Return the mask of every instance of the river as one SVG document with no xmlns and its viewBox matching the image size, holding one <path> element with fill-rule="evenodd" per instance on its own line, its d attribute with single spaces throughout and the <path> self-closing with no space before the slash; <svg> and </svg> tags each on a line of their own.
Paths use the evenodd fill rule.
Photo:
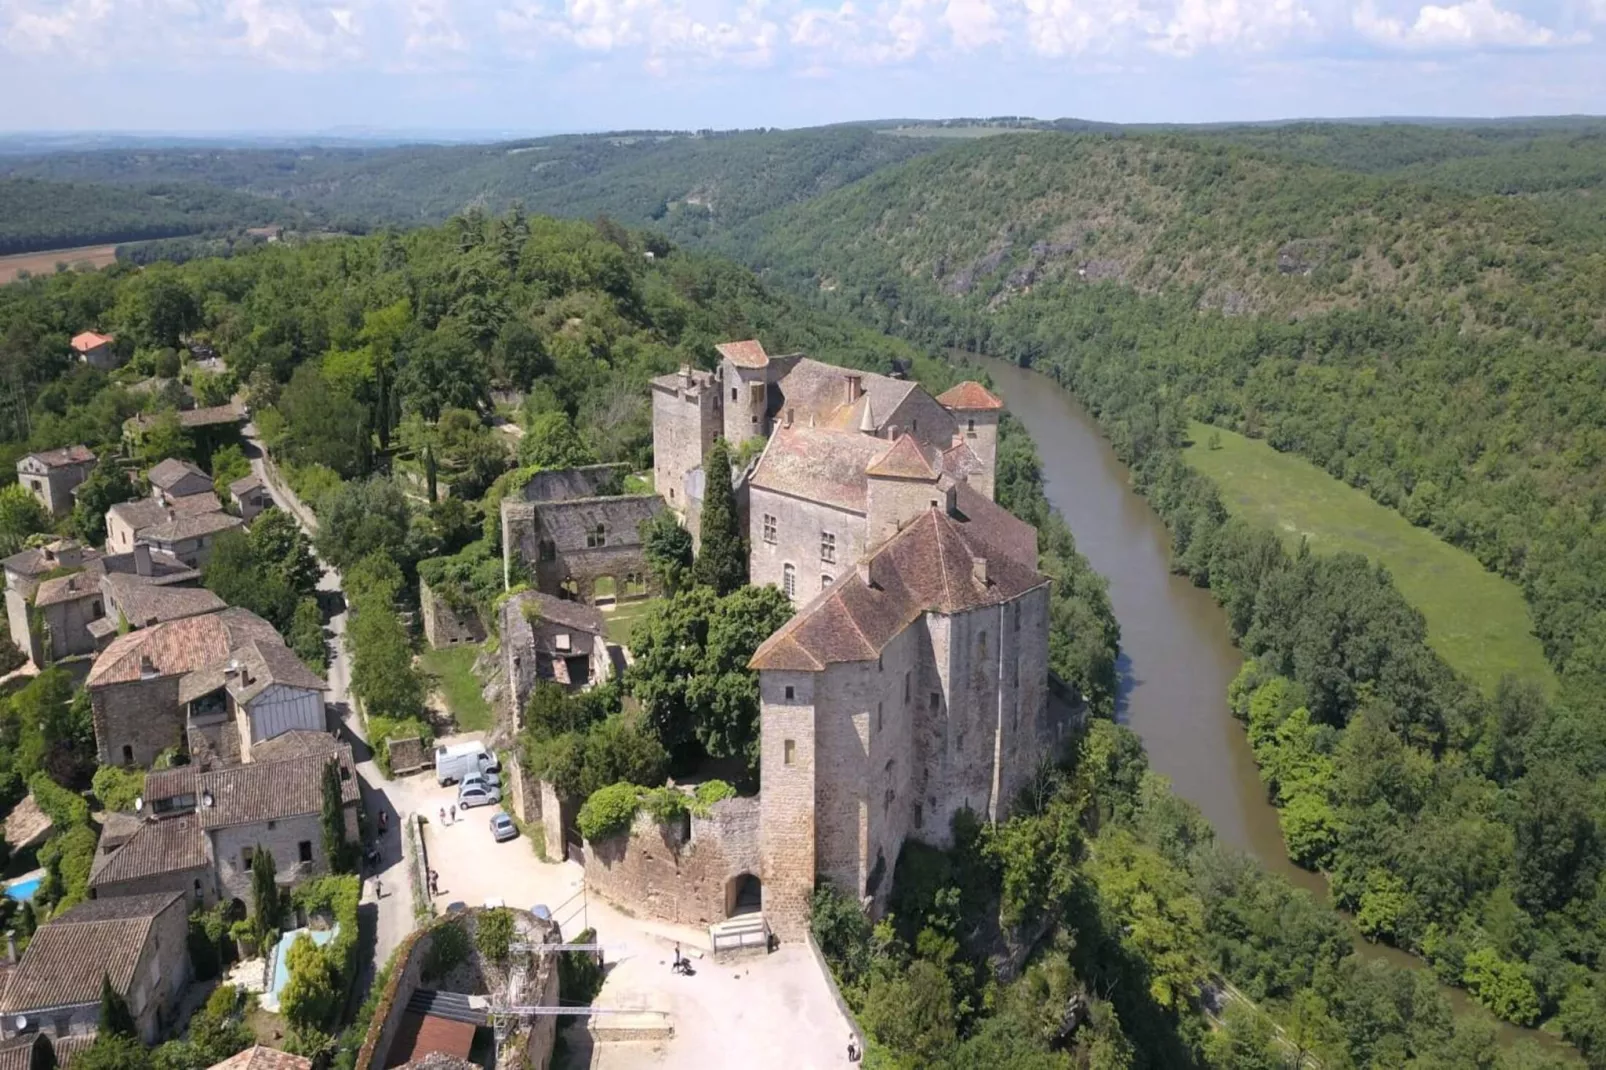
<svg viewBox="0 0 1606 1070">
<path fill-rule="evenodd" d="M 998 359 L 957 352 L 954 357 L 985 369 L 1009 410 L 1031 434 L 1041 458 L 1046 497 L 1070 525 L 1080 552 L 1108 580 L 1110 599 L 1122 632 L 1117 718 L 1141 736 L 1152 768 L 1170 779 L 1177 794 L 1197 805 L 1225 844 L 1248 852 L 1273 872 L 1326 901 L 1328 892 L 1324 877 L 1292 864 L 1242 727 L 1227 708 L 1227 689 L 1244 659 L 1230 639 L 1226 619 L 1210 592 L 1171 572 L 1169 535 L 1160 517 L 1131 486 L 1128 471 L 1103 437 L 1096 421 L 1070 394 L 1047 377 Z M 1355 937 L 1356 952 L 1405 968 L 1424 968 L 1424 962 L 1400 950 Z M 1547 1034 L 1499 1022 L 1503 1043 L 1531 1037 L 1555 1054 L 1574 1050 Z M 1491 1019 L 1462 989 L 1442 987 L 1457 1011 Z"/>
</svg>

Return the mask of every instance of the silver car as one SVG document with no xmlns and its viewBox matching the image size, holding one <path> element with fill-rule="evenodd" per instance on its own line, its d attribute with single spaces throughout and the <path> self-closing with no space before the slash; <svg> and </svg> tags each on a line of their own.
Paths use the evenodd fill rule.
<svg viewBox="0 0 1606 1070">
<path fill-rule="evenodd" d="M 499 788 L 481 782 L 465 783 L 459 786 L 457 805 L 459 809 L 466 809 L 478 806 L 499 803 L 502 797 Z"/>
<path fill-rule="evenodd" d="M 490 818 L 490 828 L 496 842 L 502 842 L 516 838 L 519 834 L 516 826 L 511 817 L 506 812 L 499 812 Z"/>
<path fill-rule="evenodd" d="M 483 783 L 493 787 L 500 787 L 500 777 L 495 771 L 476 771 L 466 773 L 461 779 L 460 784 L 467 784 L 477 782 Z"/>
</svg>

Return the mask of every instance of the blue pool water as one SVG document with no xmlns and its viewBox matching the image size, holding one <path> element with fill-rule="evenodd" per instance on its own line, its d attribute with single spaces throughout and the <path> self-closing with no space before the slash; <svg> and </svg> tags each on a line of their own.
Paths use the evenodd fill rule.
<svg viewBox="0 0 1606 1070">
<path fill-rule="evenodd" d="M 315 945 L 322 946 L 332 940 L 339 930 L 338 925 L 328 930 L 299 929 L 283 934 L 273 951 L 272 983 L 262 999 L 263 1006 L 273 1012 L 277 1012 L 279 994 L 288 981 L 288 971 L 287 958 L 290 948 L 302 934 L 307 935 Z"/>
<path fill-rule="evenodd" d="M 34 876 L 6 886 L 5 894 L 9 897 L 20 902 L 26 902 L 33 898 L 42 881 L 42 876 Z"/>
</svg>

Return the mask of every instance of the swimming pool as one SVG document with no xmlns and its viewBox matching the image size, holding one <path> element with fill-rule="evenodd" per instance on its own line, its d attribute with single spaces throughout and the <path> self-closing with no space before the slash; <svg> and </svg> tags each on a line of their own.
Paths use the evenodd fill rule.
<svg viewBox="0 0 1606 1070">
<path fill-rule="evenodd" d="M 261 997 L 261 1006 L 272 1013 L 278 1013 L 278 997 L 288 980 L 288 970 L 287 959 L 290 948 L 301 935 L 305 934 L 318 946 L 326 945 L 340 931 L 337 925 L 327 930 L 298 929 L 283 934 L 273 950 L 271 982 L 267 991 Z"/>
<path fill-rule="evenodd" d="M 5 889 L 5 895 L 20 902 L 30 901 L 34 896 L 43 879 L 43 873 L 24 878 L 9 885 Z"/>
</svg>

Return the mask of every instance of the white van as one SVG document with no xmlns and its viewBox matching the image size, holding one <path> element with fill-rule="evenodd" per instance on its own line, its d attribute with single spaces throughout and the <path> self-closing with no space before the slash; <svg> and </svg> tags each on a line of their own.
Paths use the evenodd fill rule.
<svg viewBox="0 0 1606 1070">
<path fill-rule="evenodd" d="M 438 784 L 443 786 L 460 780 L 466 775 L 472 773 L 482 773 L 497 767 L 496 759 L 478 742 L 470 741 L 450 746 L 438 746 L 435 753 L 435 765 Z"/>
</svg>

